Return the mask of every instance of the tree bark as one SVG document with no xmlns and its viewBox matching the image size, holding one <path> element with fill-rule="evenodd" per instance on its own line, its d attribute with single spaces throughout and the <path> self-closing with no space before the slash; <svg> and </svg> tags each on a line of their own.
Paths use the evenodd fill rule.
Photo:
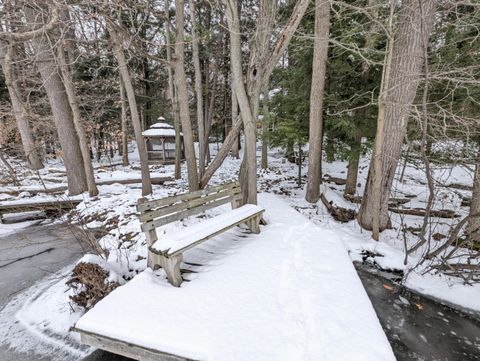
<svg viewBox="0 0 480 361">
<path fill-rule="evenodd" d="M 421 14 L 417 0 L 405 0 L 401 5 L 396 33 L 391 48 L 387 53 L 387 59 L 384 70 L 384 81 L 379 99 L 379 109 L 376 140 L 365 191 L 358 218 L 359 223 L 363 228 L 374 231 L 373 237 L 378 240 L 378 233 L 387 228 L 389 223 L 388 212 L 388 202 L 395 172 L 401 152 L 401 148 L 406 130 L 410 108 L 415 97 L 424 61 L 423 43 L 427 41 L 432 28 L 438 0 L 426 0 L 422 2 L 423 12 L 423 19 Z M 426 39 L 423 39 L 422 34 L 419 30 L 421 21 L 425 22 L 423 28 Z"/>
<path fill-rule="evenodd" d="M 72 112 L 74 125 L 78 138 L 83 161 L 83 165 L 86 177 L 88 191 L 91 197 L 98 195 L 98 190 L 95 181 L 93 167 L 90 158 L 90 152 L 88 144 L 88 139 L 84 128 L 80 110 L 75 92 L 70 68 L 66 61 L 63 47 L 58 47 L 57 51 L 58 55 L 58 62 L 61 72 L 67 96 Z"/>
<path fill-rule="evenodd" d="M 473 187 L 472 200 L 470 206 L 470 216 L 467 228 L 467 232 L 469 239 L 475 243 L 475 244 L 480 245 L 480 188 L 480 149 L 479 149 L 477 157 L 475 170 Z"/>
<path fill-rule="evenodd" d="M 243 186 L 246 191 L 246 196 L 244 200 L 246 203 L 257 204 L 257 190 L 256 167 L 256 127 L 255 120 L 247 93 L 245 88 L 242 70 L 240 28 L 237 5 L 234 1 L 227 0 L 226 5 L 226 11 L 230 35 L 230 53 L 233 82 L 235 91 L 239 105 L 245 133 L 245 138 L 244 161 L 246 165 L 246 180 Z"/>
<path fill-rule="evenodd" d="M 174 64 L 175 72 L 175 82 L 177 89 L 177 95 L 180 119 L 182 127 L 185 154 L 187 166 L 189 190 L 194 191 L 199 189 L 199 183 L 197 169 L 197 164 L 195 152 L 193 134 L 191 124 L 189 105 L 188 98 L 188 92 L 184 64 L 184 0 L 176 0 L 175 2 L 176 22 L 177 20 L 176 29 L 175 56 Z"/>
<path fill-rule="evenodd" d="M 308 5 L 309 0 L 299 0 L 295 6 L 287 23 L 279 35 L 274 47 L 265 63 L 263 71 L 255 73 L 255 78 L 259 85 L 265 84 L 268 80 L 273 70 L 277 64 L 288 45 L 299 24 Z M 205 185 L 211 177 L 220 166 L 238 137 L 242 124 L 242 116 L 233 121 L 232 127 L 222 147 L 215 158 L 207 169 L 201 183 Z M 236 12 L 238 18 L 238 13 L 237 4 L 233 1 L 227 0 L 223 0 L 228 14 L 231 10 Z M 230 36 L 239 37 L 239 32 L 235 33 L 230 26 L 229 22 Z M 233 92 L 236 92 L 237 84 L 233 76 L 232 85 Z M 258 97 L 250 100 L 256 104 L 258 109 Z M 234 62 L 242 62 L 237 55 Z M 236 97 L 239 103 L 238 93 Z M 263 45 L 268 47 L 268 43 Z M 244 149 L 244 154 L 246 153 L 246 149 Z M 242 112 L 241 106 L 239 111 Z M 254 74 L 254 71 L 249 74 Z M 239 72 L 237 68 L 236 72 Z M 252 92 L 254 95 L 256 92 Z"/>
<path fill-rule="evenodd" d="M 328 52 L 330 21 L 330 0 L 315 0 L 315 32 L 314 49 L 312 69 L 312 78 L 310 100 L 309 131 L 309 149 L 308 166 L 306 194 L 305 199 L 311 203 L 316 203 L 320 197 L 320 186 L 322 175 L 321 165 L 322 161 L 323 116 L 323 104 L 326 70 L 326 65 L 328 56 Z"/>
<path fill-rule="evenodd" d="M 351 153 L 349 158 L 347 174 L 345 190 L 344 191 L 344 195 L 353 195 L 356 193 L 358 172 L 359 161 L 360 157 L 361 145 L 361 139 L 362 139 L 361 135 L 357 134 L 351 142 Z"/>
<path fill-rule="evenodd" d="M 113 43 L 113 51 L 118 63 L 120 74 L 124 83 L 130 110 L 140 161 L 142 182 L 142 195 L 144 196 L 152 193 L 152 188 L 148 162 L 148 157 L 144 140 L 142 134 L 142 125 L 140 119 L 134 90 L 129 71 L 127 67 L 127 63 L 122 46 L 122 42 L 113 23 L 107 22 Z"/>
<path fill-rule="evenodd" d="M 0 40 L 0 64 L 3 70 L 5 78 L 5 83 L 10 97 L 12 108 L 20 135 L 23 149 L 25 154 L 28 166 L 33 170 L 37 170 L 43 168 L 43 163 L 39 153 L 36 148 L 32 132 L 28 120 L 28 111 L 21 97 L 20 89 L 18 88 L 16 71 L 13 68 L 13 61 L 12 57 L 14 52 L 13 46 L 5 42 Z"/>
<path fill-rule="evenodd" d="M 70 195 L 77 195 L 87 190 L 87 183 L 85 171 L 83 165 L 83 160 L 78 138 L 75 128 L 72 112 L 63 82 L 60 76 L 59 71 L 54 59 L 54 54 L 50 44 L 56 41 L 48 41 L 45 34 L 39 34 L 32 39 L 32 43 L 35 49 L 36 57 L 36 64 L 41 76 L 46 93 L 49 100 L 63 155 L 63 159 L 67 173 L 67 182 Z M 26 7 L 25 13 L 30 24 L 36 24 L 38 20 L 42 20 L 41 15 L 31 8 Z"/>
<path fill-rule="evenodd" d="M 168 95 L 170 99 L 172 108 L 172 114 L 174 122 L 175 134 L 175 146 L 176 150 L 175 155 L 175 164 L 174 175 L 175 179 L 181 179 L 181 171 L 182 145 L 180 131 L 180 121 L 178 113 L 178 105 L 175 87 L 173 77 L 171 46 L 171 42 L 170 38 L 171 34 L 170 21 L 170 14 L 169 10 L 170 8 L 169 1 L 165 0 L 165 18 L 167 19 L 166 24 L 166 51 L 168 66 L 167 65 L 168 79 Z"/>
<path fill-rule="evenodd" d="M 233 129 L 234 124 L 237 119 L 238 115 L 238 103 L 235 92 L 233 88 L 233 83 L 232 81 L 231 98 L 231 112 L 232 127 Z M 232 147 L 232 156 L 237 159 L 239 159 L 239 149 L 240 151 L 239 142 L 239 134 L 237 134 Z"/>
<path fill-rule="evenodd" d="M 125 93 L 124 85 L 121 76 L 119 78 L 120 97 L 121 105 L 121 121 L 122 143 L 122 162 L 123 166 L 129 166 L 128 149 L 128 132 L 127 111 L 127 107 Z"/>
<path fill-rule="evenodd" d="M 267 135 L 270 116 L 269 107 L 269 98 L 268 89 L 266 89 L 263 94 L 263 108 L 262 131 L 262 143 L 261 164 L 261 168 L 266 170 L 268 167 L 268 135 Z"/>
<path fill-rule="evenodd" d="M 202 88 L 202 76 L 200 67 L 199 52 L 199 47 L 197 35 L 195 13 L 195 7 L 194 0 L 189 0 L 192 42 L 192 53 L 194 66 L 195 80 L 196 105 L 199 149 L 199 177 L 201 178 L 205 171 L 205 146 L 209 142 L 205 143 L 205 130 L 203 114 L 204 110 Z"/>
</svg>

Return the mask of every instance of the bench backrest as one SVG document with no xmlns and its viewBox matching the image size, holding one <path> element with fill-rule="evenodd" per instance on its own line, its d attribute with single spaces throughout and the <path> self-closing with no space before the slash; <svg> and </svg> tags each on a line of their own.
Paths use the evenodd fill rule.
<svg viewBox="0 0 480 361">
<path fill-rule="evenodd" d="M 195 215 L 224 204 L 237 201 L 241 198 L 240 194 L 241 192 L 239 182 L 231 182 L 197 191 L 183 194 L 166 197 L 161 199 L 148 201 L 143 198 L 138 200 L 137 209 L 140 214 L 139 219 L 142 224 L 141 227 L 144 232 L 149 231 L 161 226 L 190 216 Z"/>
</svg>

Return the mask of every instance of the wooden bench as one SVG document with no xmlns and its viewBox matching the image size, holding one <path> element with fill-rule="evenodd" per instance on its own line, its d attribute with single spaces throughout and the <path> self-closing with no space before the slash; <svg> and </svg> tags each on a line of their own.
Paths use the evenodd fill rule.
<svg viewBox="0 0 480 361">
<path fill-rule="evenodd" d="M 233 182 L 189 193 L 167 197 L 162 199 L 148 201 L 144 198 L 139 199 L 137 206 L 142 231 L 145 232 L 149 251 L 148 256 L 148 266 L 154 269 L 157 265 L 165 270 L 169 282 L 178 288 L 183 281 L 180 272 L 180 265 L 182 261 L 184 252 L 223 232 L 240 224 L 245 223 L 252 233 L 260 233 L 259 226 L 264 209 L 259 206 L 250 204 L 239 206 L 241 201 L 240 186 L 238 182 Z M 172 234 L 167 234 L 158 239 L 156 229 L 169 223 L 198 214 L 227 203 L 231 203 L 232 210 L 194 225 L 187 227 Z"/>
</svg>

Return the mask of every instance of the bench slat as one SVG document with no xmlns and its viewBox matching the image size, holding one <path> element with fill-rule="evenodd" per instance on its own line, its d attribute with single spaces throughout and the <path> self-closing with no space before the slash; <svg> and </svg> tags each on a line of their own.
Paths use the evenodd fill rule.
<svg viewBox="0 0 480 361">
<path fill-rule="evenodd" d="M 231 211 L 176 232 L 174 234 L 165 236 L 154 243 L 150 249 L 152 252 L 170 257 L 177 255 L 223 232 L 259 215 L 264 212 L 263 208 L 256 205 L 248 204 Z"/>
<path fill-rule="evenodd" d="M 187 193 L 179 194 L 167 197 L 161 199 L 144 202 L 139 202 L 137 205 L 137 210 L 140 212 L 145 212 L 145 211 L 164 206 L 167 206 L 179 202 L 193 199 L 198 198 L 204 195 L 220 191 L 220 190 L 237 188 L 240 186 L 238 181 L 236 182 L 232 182 L 216 186 L 206 188 L 198 191 Z"/>
<path fill-rule="evenodd" d="M 235 195 L 240 193 L 240 188 L 233 187 L 235 188 L 222 190 L 215 193 L 196 198 L 186 201 L 163 207 L 155 210 L 147 211 L 140 214 L 139 218 L 142 223 L 150 221 L 161 217 L 188 209 L 193 208 L 206 203 L 219 199 Z"/>
<path fill-rule="evenodd" d="M 233 201 L 238 196 L 230 196 L 213 201 L 194 208 L 192 208 L 167 216 L 150 221 L 143 224 L 141 226 L 142 231 L 145 232 L 175 221 L 195 215 L 202 213 L 205 211 Z"/>
</svg>

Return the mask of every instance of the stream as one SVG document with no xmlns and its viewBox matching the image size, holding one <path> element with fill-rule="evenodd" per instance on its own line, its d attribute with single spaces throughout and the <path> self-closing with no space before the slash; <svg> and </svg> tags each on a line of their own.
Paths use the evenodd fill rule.
<svg viewBox="0 0 480 361">
<path fill-rule="evenodd" d="M 386 274 L 370 265 L 356 263 L 355 266 L 395 354 L 398 361 L 469 361 L 480 360 L 480 321 L 446 306 L 411 292 L 396 283 Z"/>
</svg>

